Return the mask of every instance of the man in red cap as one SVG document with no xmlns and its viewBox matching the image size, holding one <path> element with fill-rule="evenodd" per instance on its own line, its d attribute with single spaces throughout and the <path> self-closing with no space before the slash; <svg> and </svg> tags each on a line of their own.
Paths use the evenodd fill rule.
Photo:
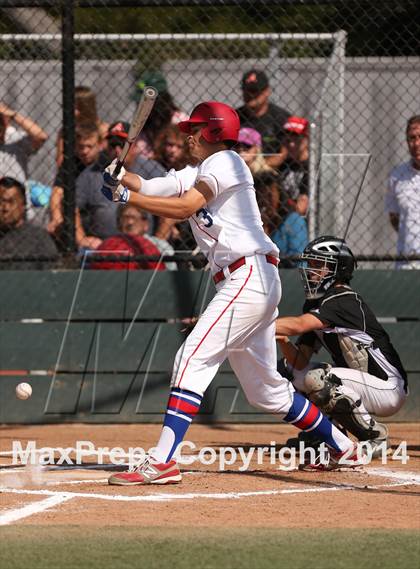
<svg viewBox="0 0 420 569">
<path fill-rule="evenodd" d="M 284 130 L 286 135 L 285 144 L 287 151 L 287 159 L 280 165 L 279 170 L 282 190 L 286 193 L 289 201 L 290 209 L 296 211 L 299 215 L 306 216 L 309 204 L 308 191 L 309 193 L 308 174 L 309 146 L 309 121 L 303 117 L 295 116 L 290 116 L 284 124 Z"/>
<path fill-rule="evenodd" d="M 276 364 L 275 321 L 281 294 L 281 285 L 278 270 L 278 249 L 264 232 L 256 198 L 252 175 L 244 161 L 232 148 L 238 140 L 240 121 L 234 108 L 219 102 L 211 101 L 199 104 L 193 111 L 189 120 L 180 123 L 181 130 L 186 133 L 191 154 L 199 163 L 199 167 L 182 170 L 152 184 L 161 196 L 144 195 L 145 186 L 141 178 L 122 170 L 117 179 L 112 178 L 114 164 L 105 171 L 102 191 L 107 199 L 135 205 L 153 214 L 178 219 L 189 219 L 197 244 L 208 259 L 216 289 L 216 294 L 177 353 L 174 364 L 170 394 L 161 435 L 157 445 L 132 471 L 113 474 L 108 483 L 119 485 L 164 484 L 180 482 L 181 474 L 174 455 L 194 417 L 198 412 L 204 393 L 224 360 L 228 359 L 250 403 L 304 429 L 309 429 L 320 436 L 333 450 L 338 461 L 344 451 L 353 451 L 353 444 L 324 417 L 319 410 L 294 390 L 288 380 L 278 373 Z"/>
</svg>

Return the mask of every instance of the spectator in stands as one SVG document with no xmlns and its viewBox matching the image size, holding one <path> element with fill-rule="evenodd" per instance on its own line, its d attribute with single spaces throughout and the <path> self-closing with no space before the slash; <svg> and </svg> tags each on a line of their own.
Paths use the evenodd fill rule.
<svg viewBox="0 0 420 569">
<path fill-rule="evenodd" d="M 257 202 L 260 210 L 263 223 L 263 227 L 266 234 L 270 236 L 276 231 L 285 217 L 286 213 L 281 207 L 281 192 L 279 178 L 277 172 L 263 171 L 254 176 L 254 185 L 256 192 Z"/>
<path fill-rule="evenodd" d="M 156 246 L 162 255 L 174 255 L 174 249 L 166 240 L 150 234 L 150 218 L 148 214 L 140 210 L 131 204 L 127 204 L 126 206 L 119 208 L 117 216 L 117 222 L 119 230 L 125 234 L 137 237 L 138 236 L 148 240 Z M 165 265 L 168 270 L 177 270 L 177 266 L 175 262 L 166 262 Z"/>
<path fill-rule="evenodd" d="M 256 69 L 252 69 L 245 73 L 242 79 L 242 89 L 244 105 L 237 109 L 241 122 L 241 127 L 249 127 L 258 131 L 262 137 L 262 148 L 268 165 L 272 167 L 278 167 L 286 157 L 286 151 L 283 145 L 284 137 L 283 126 L 290 114 L 290 112 L 270 102 L 271 91 L 268 79 L 264 71 Z"/>
<path fill-rule="evenodd" d="M 150 236 L 145 235 L 149 222 L 147 213 L 141 211 L 137 208 L 129 204 L 119 207 L 117 215 L 117 225 L 119 233 L 104 240 L 96 250 L 98 253 L 109 254 L 122 255 L 126 254 L 133 257 L 141 255 L 156 256 L 161 256 L 162 252 L 159 247 Z M 120 261 L 104 260 L 91 262 L 89 267 L 93 269 L 112 270 L 122 270 L 124 269 L 135 270 L 141 269 L 146 270 L 165 270 L 165 264 L 161 262 L 149 260 L 139 261 Z"/>
<path fill-rule="evenodd" d="M 238 141 L 234 148 L 244 160 L 250 169 L 253 175 L 257 174 L 264 171 L 270 171 L 274 173 L 274 170 L 267 163 L 262 153 L 262 138 L 259 132 L 252 128 L 248 127 L 243 127 L 239 130 Z"/>
<path fill-rule="evenodd" d="M 296 261 L 288 260 L 284 262 L 283 257 L 296 256 L 301 253 L 308 242 L 308 235 L 306 221 L 303 217 L 296 212 L 294 208 L 290 206 L 290 201 L 287 194 L 282 189 L 280 176 L 276 173 L 266 172 L 262 172 L 255 176 L 254 180 L 257 198 L 262 216 L 264 230 L 276 244 L 279 248 L 282 259 L 282 266 L 285 268 L 296 267 Z"/>
<path fill-rule="evenodd" d="M 75 103 L 75 115 L 76 127 L 79 125 L 90 124 L 94 124 L 97 126 L 102 143 L 104 148 L 104 142 L 109 128 L 109 124 L 103 121 L 98 117 L 96 99 L 96 95 L 89 87 L 83 86 L 77 86 L 74 91 Z M 63 159 L 63 144 L 62 133 L 60 129 L 57 139 L 56 148 L 56 159 L 57 167 L 61 166 Z"/>
<path fill-rule="evenodd" d="M 281 189 L 284 197 L 283 204 L 287 212 L 283 222 L 275 233 L 273 233 L 272 238 L 285 256 L 296 256 L 301 254 L 308 241 L 307 223 L 305 218 L 308 212 L 309 199 L 308 194 L 309 190 L 308 177 L 309 147 L 309 121 L 303 117 L 290 116 L 284 125 L 284 130 L 286 134 L 285 143 L 287 151 L 287 158 L 279 167 Z M 296 267 L 296 261 L 287 261 L 288 267 Z"/>
<path fill-rule="evenodd" d="M 185 167 L 188 162 L 188 158 L 185 141 L 186 137 L 179 129 L 177 125 L 171 124 L 165 129 L 157 142 L 155 152 L 155 159 L 168 171 L 172 169 L 179 170 Z"/>
<path fill-rule="evenodd" d="M 306 220 L 295 211 L 290 211 L 286 216 L 284 220 L 276 231 L 271 234 L 271 238 L 279 248 L 282 257 L 297 256 L 301 254 L 308 242 L 308 233 Z M 285 268 L 292 268 L 297 266 L 297 260 L 282 260 L 282 266 Z"/>
<path fill-rule="evenodd" d="M 194 158 L 190 154 L 188 145 L 185 136 L 176 125 L 170 125 L 164 132 L 156 156 L 158 161 L 165 166 L 167 170 L 173 169 L 180 170 L 188 165 L 192 166 L 196 163 Z M 196 244 L 192 233 L 190 224 L 186 221 L 178 222 L 174 219 L 160 217 L 159 222 L 154 232 L 154 236 L 167 242 L 177 251 L 188 251 L 196 249 Z M 190 268 L 189 264 L 179 263 L 180 268 Z M 159 157 L 163 155 L 163 159 Z"/>
<path fill-rule="evenodd" d="M 120 156 L 122 149 L 127 138 L 130 124 L 122 121 L 117 121 L 110 126 L 106 141 L 107 145 L 105 154 L 100 155 L 99 159 L 93 164 L 85 169 L 79 176 L 76 183 L 76 205 L 81 215 L 81 223 L 76 232 L 76 241 L 79 247 L 83 248 L 96 249 L 100 244 L 102 240 L 117 233 L 117 216 L 118 204 L 104 200 L 101 192 L 102 182 L 102 171 L 110 161 Z M 146 179 L 162 176 L 166 173 L 163 167 L 155 161 L 146 159 L 136 153 L 136 149 L 132 147 L 126 158 L 125 168 L 129 171 L 139 175 Z"/>
<path fill-rule="evenodd" d="M 57 250 L 54 243 L 46 230 L 26 222 L 26 213 L 25 206 L 26 198 L 24 185 L 14 178 L 3 176 L 0 180 L 0 259 L 9 263 L 0 263 L 0 268 L 15 269 L 40 269 L 49 265 L 57 259 Z M 37 257 L 43 257 L 44 261 L 34 259 Z M 23 260 L 31 256 L 34 260 Z"/>
<path fill-rule="evenodd" d="M 34 121 L 0 102 L 0 177 L 5 176 L 12 177 L 22 183 L 26 182 L 28 175 L 28 164 L 30 156 L 37 151 L 44 144 L 48 137 L 44 130 Z"/>
<path fill-rule="evenodd" d="M 87 167 L 97 161 L 103 147 L 103 141 L 97 123 L 83 123 L 76 127 L 75 165 L 76 177 Z M 64 186 L 64 170 L 62 165 L 59 169 L 55 179 L 50 202 L 50 221 L 47 228 L 49 233 L 55 237 L 59 248 L 63 241 L 62 228 L 63 230 L 63 208 Z M 76 218 L 76 225 L 81 222 Z"/>
<path fill-rule="evenodd" d="M 284 125 L 284 129 L 286 134 L 285 144 L 287 149 L 287 158 L 279 167 L 282 189 L 287 194 L 291 208 L 295 210 L 300 216 L 307 216 L 309 201 L 308 195 L 309 191 L 308 176 L 309 146 L 309 123 L 307 119 L 297 116 L 290 116 Z"/>
<path fill-rule="evenodd" d="M 394 168 L 390 173 L 385 204 L 386 211 L 389 215 L 391 225 L 398 232 L 397 255 L 420 255 L 420 115 L 415 115 L 408 120 L 406 130 L 406 138 L 410 156 L 410 160 Z M 420 261 L 409 261 L 397 262 L 397 268 L 408 269 L 420 269 Z"/>
<path fill-rule="evenodd" d="M 188 119 L 188 115 L 181 111 L 175 103 L 172 96 L 169 92 L 166 80 L 163 74 L 158 70 L 151 70 L 143 73 L 135 85 L 135 101 L 139 101 L 146 86 L 151 86 L 156 88 L 159 93 L 154 106 L 136 145 L 137 152 L 147 158 L 156 159 L 154 146 L 159 137 L 168 126 Z"/>
</svg>

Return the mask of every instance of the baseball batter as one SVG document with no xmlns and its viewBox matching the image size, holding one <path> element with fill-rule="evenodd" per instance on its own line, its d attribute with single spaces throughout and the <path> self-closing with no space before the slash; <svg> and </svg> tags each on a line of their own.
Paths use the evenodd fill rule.
<svg viewBox="0 0 420 569">
<path fill-rule="evenodd" d="M 152 214 L 181 220 L 188 218 L 197 243 L 208 258 L 217 293 L 176 355 L 168 404 L 160 439 L 154 451 L 132 471 L 112 475 L 108 483 L 122 485 L 179 483 L 181 475 L 173 456 L 194 417 L 198 413 L 203 395 L 224 360 L 228 359 L 250 403 L 304 430 L 311 430 L 326 442 L 331 450 L 330 467 L 337 465 L 344 452 L 353 449 L 353 443 L 324 417 L 318 408 L 294 390 L 290 382 L 276 371 L 275 321 L 281 294 L 281 285 L 278 272 L 278 249 L 264 232 L 255 194 L 251 172 L 239 155 L 231 149 L 237 140 L 240 124 L 236 110 L 220 102 L 204 102 L 194 109 L 189 120 L 180 123 L 180 129 L 187 134 L 191 155 L 200 163 L 197 168 L 192 167 L 146 182 L 137 176 L 121 171 L 118 181 L 112 178 L 113 164 L 105 171 L 103 192 L 107 199 L 131 203 Z"/>
</svg>

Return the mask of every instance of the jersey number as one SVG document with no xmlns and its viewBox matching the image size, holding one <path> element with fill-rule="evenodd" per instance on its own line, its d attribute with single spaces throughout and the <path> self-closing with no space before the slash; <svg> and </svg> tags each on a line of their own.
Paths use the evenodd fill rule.
<svg viewBox="0 0 420 569">
<path fill-rule="evenodd" d="M 208 228 L 212 226 L 213 224 L 213 219 L 210 214 L 205 208 L 201 208 L 196 213 L 196 217 L 200 217 L 201 214 L 202 219 L 206 221 L 207 222 L 203 225 Z"/>
</svg>

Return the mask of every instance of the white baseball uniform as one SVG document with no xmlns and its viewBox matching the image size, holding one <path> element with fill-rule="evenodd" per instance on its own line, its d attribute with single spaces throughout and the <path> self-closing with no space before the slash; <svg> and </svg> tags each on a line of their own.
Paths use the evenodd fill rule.
<svg viewBox="0 0 420 569">
<path fill-rule="evenodd" d="M 223 150 L 212 155 L 202 162 L 199 168 L 187 167 L 180 171 L 171 171 L 165 179 L 142 181 L 142 193 L 169 196 L 181 195 L 199 181 L 205 182 L 213 192 L 215 198 L 189 218 L 191 227 L 198 245 L 208 259 L 213 276 L 218 281 L 216 285 L 217 293 L 199 319 L 195 327 L 177 353 L 172 378 L 172 387 L 183 389 L 202 395 L 214 377 L 223 361 L 228 358 L 232 368 L 239 380 L 250 403 L 272 413 L 286 414 L 290 408 L 294 390 L 290 383 L 277 372 L 277 357 L 275 339 L 275 320 L 278 314 L 277 307 L 281 297 L 281 285 L 277 267 L 278 249 L 264 232 L 255 194 L 251 172 L 240 156 L 235 151 Z"/>
</svg>

